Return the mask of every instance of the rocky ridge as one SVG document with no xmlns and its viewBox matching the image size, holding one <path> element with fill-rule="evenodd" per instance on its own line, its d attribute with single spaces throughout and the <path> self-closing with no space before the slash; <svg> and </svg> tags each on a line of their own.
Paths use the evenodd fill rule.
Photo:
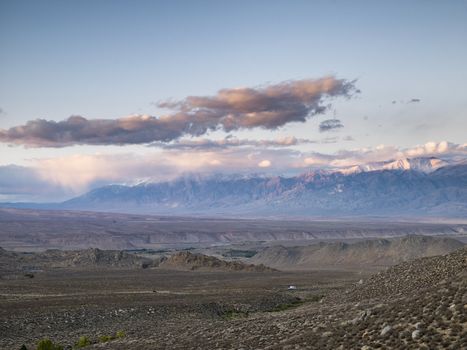
<svg viewBox="0 0 467 350">
<path fill-rule="evenodd" d="M 219 259 L 215 257 L 201 254 L 194 254 L 190 252 L 179 252 L 162 259 L 158 266 L 161 268 L 170 269 L 206 270 L 217 271 L 233 271 L 256 272 L 271 272 L 278 271 L 261 264 L 256 265 L 252 264 L 248 264 L 238 261 L 227 261 Z"/>
</svg>

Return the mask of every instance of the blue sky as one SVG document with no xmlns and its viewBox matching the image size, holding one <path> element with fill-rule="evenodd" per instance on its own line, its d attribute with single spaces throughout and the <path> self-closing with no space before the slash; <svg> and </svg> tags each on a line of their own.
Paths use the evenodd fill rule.
<svg viewBox="0 0 467 350">
<path fill-rule="evenodd" d="M 39 118 L 58 122 L 76 114 L 88 119 L 116 119 L 132 115 L 160 116 L 167 112 L 156 104 L 167 99 L 182 100 L 189 96 L 215 96 L 219 90 L 241 87 L 262 87 L 292 80 L 317 79 L 329 76 L 352 81 L 361 92 L 349 98 L 336 98 L 326 112 L 309 118 L 304 122 L 290 122 L 276 129 L 244 128 L 230 132 L 212 131 L 199 136 L 204 139 L 223 139 L 226 135 L 243 140 L 283 139 L 292 137 L 317 141 L 280 149 L 261 149 L 223 150 L 220 155 L 192 149 L 187 157 L 204 159 L 197 166 L 179 163 L 173 158 L 183 158 L 184 154 L 142 144 L 125 145 L 71 145 L 67 147 L 33 147 L 27 144 L 0 143 L 0 167 L 15 165 L 34 172 L 41 180 L 61 188 L 56 197 L 64 197 L 108 181 L 125 181 L 124 177 L 108 179 L 93 165 L 96 157 L 141 157 L 141 162 L 155 162 L 152 172 L 164 176 L 203 169 L 207 163 L 220 164 L 224 161 L 237 165 L 228 171 L 249 171 L 255 169 L 241 160 L 255 152 L 263 152 L 254 164 L 267 159 L 272 165 L 269 171 L 284 173 L 296 168 L 296 158 L 308 158 L 315 153 L 334 155 L 343 150 L 375 149 L 384 145 L 400 151 L 429 143 L 446 141 L 458 146 L 465 143 L 467 100 L 467 1 L 234 1 L 16 1 L 1 0 L 0 8 L 0 129 L 6 130 Z M 65 179 L 83 157 L 94 160 L 78 186 Z M 327 132 L 319 132 L 319 124 L 326 119 L 339 119 L 343 127 Z M 74 164 L 69 172 L 52 179 L 46 176 L 52 163 L 60 169 L 66 164 Z M 147 178 L 149 174 L 127 171 L 127 179 Z M 17 196 L 4 190 L 4 198 L 36 198 L 34 194 Z M 5 186 L 7 179 L 0 179 L 0 194 Z M 131 167 L 122 160 L 119 169 Z"/>
</svg>

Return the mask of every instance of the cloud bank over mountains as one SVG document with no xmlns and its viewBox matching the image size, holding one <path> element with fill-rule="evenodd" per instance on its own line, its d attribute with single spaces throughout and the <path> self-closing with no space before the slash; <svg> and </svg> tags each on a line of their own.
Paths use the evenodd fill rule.
<svg viewBox="0 0 467 350">
<path fill-rule="evenodd" d="M 132 184 L 143 181 L 160 181 L 172 179 L 187 173 L 206 174 L 218 173 L 227 174 L 240 174 L 263 173 L 271 175 L 283 175 L 288 176 L 315 169 L 337 170 L 357 165 L 406 158 L 429 157 L 439 157 L 446 160 L 458 161 L 467 159 L 467 144 L 456 144 L 443 141 L 441 142 L 430 142 L 426 144 L 404 149 L 392 146 L 381 145 L 373 148 L 362 148 L 350 150 L 343 150 L 333 153 L 305 152 L 289 147 L 272 148 L 265 146 L 261 147 L 254 144 L 242 146 L 206 147 L 193 147 L 156 150 L 147 154 L 135 154 L 129 153 L 62 156 L 53 158 L 32 160 L 29 166 L 0 166 L 0 191 L 3 195 L 2 201 L 29 198 L 35 198 L 66 199 L 104 184 L 115 183 Z M 283 143 L 295 144 L 297 140 L 291 138 Z"/>
<path fill-rule="evenodd" d="M 72 116 L 65 120 L 59 121 L 40 119 L 31 120 L 22 125 L 0 130 L 0 142 L 31 147 L 63 147 L 75 145 L 114 145 L 145 144 L 153 142 L 170 142 L 184 136 L 201 136 L 209 131 L 220 130 L 227 132 L 245 129 L 261 128 L 272 130 L 293 122 L 303 122 L 316 115 L 323 114 L 331 107 L 330 98 L 343 97 L 347 98 L 360 91 L 355 86 L 355 82 L 330 76 L 318 79 L 295 80 L 254 88 L 221 89 L 215 96 L 190 96 L 180 101 L 164 101 L 157 104 L 160 108 L 171 109 L 171 113 L 158 117 L 146 115 L 137 115 L 114 119 L 87 119 L 81 116 Z"/>
</svg>

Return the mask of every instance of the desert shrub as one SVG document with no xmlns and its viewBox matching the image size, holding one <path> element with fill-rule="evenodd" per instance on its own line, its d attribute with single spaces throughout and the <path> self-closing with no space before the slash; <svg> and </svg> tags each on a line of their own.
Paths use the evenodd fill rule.
<svg viewBox="0 0 467 350">
<path fill-rule="evenodd" d="M 26 345 L 23 344 L 19 350 L 28 350 L 26 346 Z"/>
<path fill-rule="evenodd" d="M 114 339 L 114 337 L 109 335 L 102 335 L 104 336 L 100 336 L 99 339 L 100 342 L 103 343 L 110 341 Z"/>
<path fill-rule="evenodd" d="M 52 342 L 50 339 L 46 338 L 39 341 L 37 346 L 37 350 L 63 350 L 63 347 L 60 345 Z"/>
<path fill-rule="evenodd" d="M 120 331 L 122 330 L 116 332 L 116 338 L 123 338 L 127 335 L 123 332 L 125 331 Z"/>
<path fill-rule="evenodd" d="M 89 339 L 85 336 L 81 336 L 76 344 L 77 349 L 78 348 L 82 348 L 91 345 L 91 343 Z"/>
</svg>

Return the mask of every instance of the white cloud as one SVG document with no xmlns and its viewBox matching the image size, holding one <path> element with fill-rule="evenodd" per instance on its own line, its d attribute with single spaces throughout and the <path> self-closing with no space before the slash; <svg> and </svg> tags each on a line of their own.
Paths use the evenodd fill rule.
<svg viewBox="0 0 467 350">
<path fill-rule="evenodd" d="M 262 168 L 267 168 L 271 166 L 271 161 L 267 160 L 262 160 L 262 161 L 258 163 L 258 166 Z"/>
</svg>

